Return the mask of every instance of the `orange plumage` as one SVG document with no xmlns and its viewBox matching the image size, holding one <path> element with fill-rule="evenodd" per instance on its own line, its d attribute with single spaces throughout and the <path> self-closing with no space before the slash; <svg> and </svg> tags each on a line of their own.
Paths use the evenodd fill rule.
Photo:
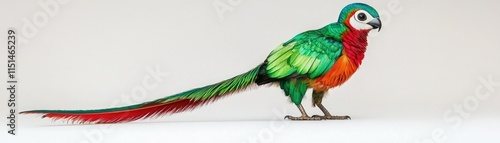
<svg viewBox="0 0 500 143">
<path fill-rule="evenodd" d="M 310 85 L 310 87 L 314 88 L 314 90 L 319 91 L 326 91 L 330 88 L 338 86 L 346 82 L 355 72 L 358 68 L 360 66 L 351 60 L 343 53 L 341 57 L 336 61 L 331 69 L 324 75 L 313 80 L 313 81 Z"/>
</svg>

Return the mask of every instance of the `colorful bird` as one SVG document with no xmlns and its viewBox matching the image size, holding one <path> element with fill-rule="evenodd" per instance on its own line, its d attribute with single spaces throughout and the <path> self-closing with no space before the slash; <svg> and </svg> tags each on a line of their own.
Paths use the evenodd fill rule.
<svg viewBox="0 0 500 143">
<path fill-rule="evenodd" d="M 43 118 L 59 119 L 81 123 L 116 123 L 127 122 L 181 112 L 190 110 L 212 102 L 226 96 L 246 89 L 251 85 L 277 84 L 298 108 L 301 113 L 301 117 L 288 116 L 284 117 L 291 120 L 345 120 L 351 118 L 347 116 L 332 116 L 322 103 L 323 97 L 328 90 L 343 84 L 353 75 L 361 64 L 366 50 L 368 33 L 373 29 L 381 30 L 382 24 L 377 11 L 369 5 L 361 3 L 354 3 L 346 6 L 342 9 L 337 22 L 329 24 L 321 28 L 304 32 L 297 35 L 280 45 L 268 55 L 265 61 L 250 71 L 221 82 L 187 91 L 155 100 L 130 106 L 91 110 L 35 110 L 20 112 L 24 114 L 43 114 Z M 313 90 L 312 99 L 313 105 L 318 107 L 323 112 L 325 116 L 308 116 L 301 103 L 304 95 L 309 88 Z"/>
</svg>

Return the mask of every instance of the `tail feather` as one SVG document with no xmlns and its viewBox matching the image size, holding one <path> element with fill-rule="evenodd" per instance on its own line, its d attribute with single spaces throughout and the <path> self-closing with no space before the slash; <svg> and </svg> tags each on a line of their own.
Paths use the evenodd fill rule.
<svg viewBox="0 0 500 143">
<path fill-rule="evenodd" d="M 149 118 L 191 110 L 214 101 L 232 93 L 246 89 L 250 85 L 255 82 L 260 66 L 260 65 L 246 73 L 237 76 L 227 80 L 214 84 L 199 88 L 194 89 L 170 96 L 139 104 L 121 107 L 92 110 L 34 110 L 21 112 L 21 114 L 43 114 L 42 118 L 51 118 L 55 120 L 62 120 L 80 123 L 116 123 L 129 122 L 141 119 Z"/>
</svg>

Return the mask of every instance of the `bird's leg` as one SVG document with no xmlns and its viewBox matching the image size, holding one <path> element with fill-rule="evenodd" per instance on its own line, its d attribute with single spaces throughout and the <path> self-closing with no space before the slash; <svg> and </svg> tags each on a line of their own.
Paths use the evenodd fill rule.
<svg viewBox="0 0 500 143">
<path fill-rule="evenodd" d="M 324 116 L 314 115 L 311 117 L 318 117 L 322 119 L 329 120 L 348 120 L 352 119 L 350 117 L 346 115 L 347 116 L 332 116 L 329 112 L 322 104 L 322 100 L 325 92 L 321 91 L 313 91 L 313 104 L 315 104 L 324 114 Z"/>
<path fill-rule="evenodd" d="M 321 120 L 321 118 L 319 117 L 312 117 L 308 116 L 303 107 L 300 103 L 298 106 L 297 104 L 297 106 L 300 111 L 302 115 L 299 117 L 295 117 L 288 115 L 284 117 L 285 119 L 296 120 Z"/>
</svg>

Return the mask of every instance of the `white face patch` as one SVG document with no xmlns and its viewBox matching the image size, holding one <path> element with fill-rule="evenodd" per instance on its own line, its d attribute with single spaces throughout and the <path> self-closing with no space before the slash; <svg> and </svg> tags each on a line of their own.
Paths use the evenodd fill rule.
<svg viewBox="0 0 500 143">
<path fill-rule="evenodd" d="M 363 10 L 358 10 L 349 20 L 350 25 L 354 28 L 358 30 L 369 30 L 373 29 L 373 27 L 367 23 L 374 19 L 369 13 Z"/>
</svg>

